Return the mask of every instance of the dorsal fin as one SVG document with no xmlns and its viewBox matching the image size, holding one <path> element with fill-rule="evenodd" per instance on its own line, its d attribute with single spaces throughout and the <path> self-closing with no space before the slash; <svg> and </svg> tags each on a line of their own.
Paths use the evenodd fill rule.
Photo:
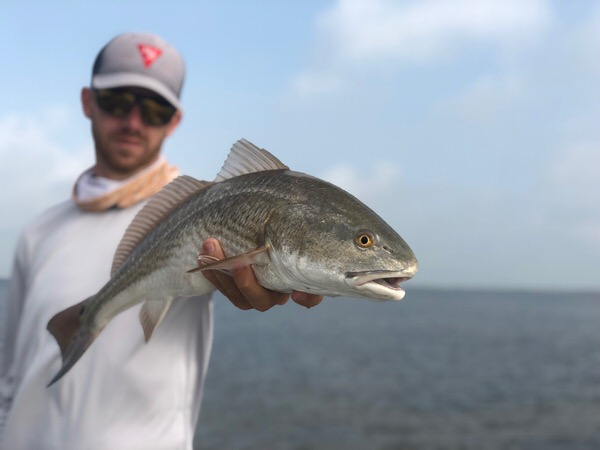
<svg viewBox="0 0 600 450">
<path fill-rule="evenodd" d="M 261 149 L 245 139 L 241 139 L 234 143 L 228 156 L 223 166 L 214 181 L 218 182 L 241 175 L 249 173 L 271 170 L 278 170 L 282 169 L 289 170 L 289 167 L 284 164 L 278 159 L 265 149 Z"/>
<path fill-rule="evenodd" d="M 127 229 L 117 248 L 113 261 L 111 272 L 111 276 L 120 268 L 123 263 L 145 236 L 160 223 L 183 202 L 192 195 L 215 183 L 203 181 L 187 176 L 180 176 L 167 185 L 150 199 L 146 205 L 139 211 Z"/>
</svg>

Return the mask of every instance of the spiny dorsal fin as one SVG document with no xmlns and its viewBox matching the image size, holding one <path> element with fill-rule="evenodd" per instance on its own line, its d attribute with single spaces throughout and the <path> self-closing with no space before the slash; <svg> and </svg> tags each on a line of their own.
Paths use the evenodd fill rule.
<svg viewBox="0 0 600 450">
<path fill-rule="evenodd" d="M 261 149 L 245 139 L 239 139 L 233 146 L 222 168 L 216 177 L 214 181 L 218 182 L 241 175 L 249 173 L 271 170 L 280 170 L 282 169 L 289 170 L 289 167 L 284 164 L 265 149 Z"/>
<path fill-rule="evenodd" d="M 139 243 L 143 240 L 146 235 L 160 223 L 182 203 L 193 194 L 215 183 L 198 180 L 188 176 L 180 176 L 167 185 L 150 199 L 146 205 L 139 211 L 127 229 L 115 253 L 111 271 L 111 275 L 117 271 Z"/>
</svg>

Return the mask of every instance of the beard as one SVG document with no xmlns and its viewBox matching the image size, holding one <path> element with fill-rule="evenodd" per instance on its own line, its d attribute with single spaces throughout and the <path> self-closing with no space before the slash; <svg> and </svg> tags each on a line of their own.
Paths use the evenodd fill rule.
<svg viewBox="0 0 600 450">
<path fill-rule="evenodd" d="M 157 145 L 152 146 L 144 134 L 138 131 L 124 128 L 112 133 L 105 132 L 92 125 L 92 133 L 94 138 L 97 162 L 110 171 L 116 176 L 120 178 L 126 178 L 149 166 L 157 159 L 160 152 L 162 140 L 159 140 Z"/>
</svg>

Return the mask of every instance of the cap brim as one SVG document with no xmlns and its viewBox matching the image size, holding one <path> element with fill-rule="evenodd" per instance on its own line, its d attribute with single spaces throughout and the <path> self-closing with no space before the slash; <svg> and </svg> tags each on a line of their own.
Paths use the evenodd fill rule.
<svg viewBox="0 0 600 450">
<path fill-rule="evenodd" d="M 181 105 L 176 95 L 166 86 L 154 78 L 148 77 L 141 74 L 133 73 L 120 73 L 116 74 L 98 74 L 93 76 L 92 81 L 92 87 L 96 89 L 106 89 L 130 86 L 145 88 L 153 91 L 161 96 L 178 109 L 181 109 Z"/>
</svg>

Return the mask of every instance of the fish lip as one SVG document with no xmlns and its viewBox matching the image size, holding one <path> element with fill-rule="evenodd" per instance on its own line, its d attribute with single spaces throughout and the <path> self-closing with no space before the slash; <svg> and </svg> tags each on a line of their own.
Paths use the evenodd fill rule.
<svg viewBox="0 0 600 450">
<path fill-rule="evenodd" d="M 370 282 L 374 282 L 392 290 L 403 291 L 403 290 L 400 286 L 401 283 L 410 279 L 413 274 L 408 274 L 403 271 L 376 270 L 372 271 L 352 272 L 346 272 L 345 277 L 353 282 L 354 286 L 362 286 Z"/>
</svg>

